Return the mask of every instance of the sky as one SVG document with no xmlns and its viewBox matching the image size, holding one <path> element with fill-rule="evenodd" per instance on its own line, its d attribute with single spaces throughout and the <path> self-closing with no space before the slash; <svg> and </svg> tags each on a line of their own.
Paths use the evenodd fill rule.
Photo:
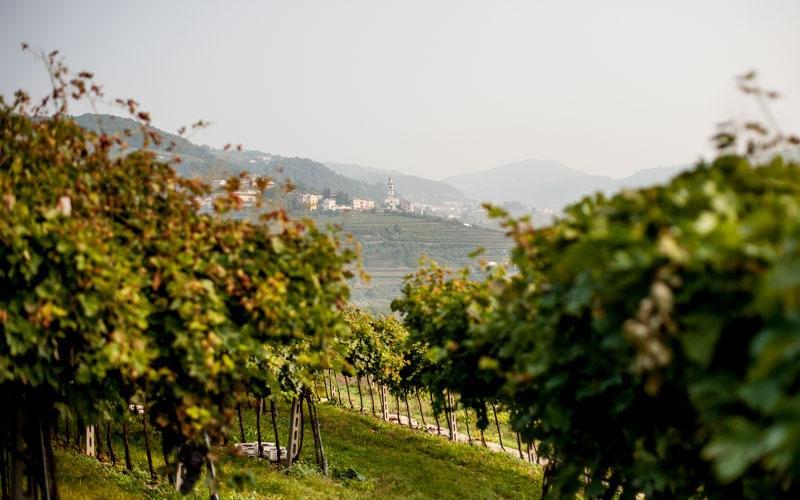
<svg viewBox="0 0 800 500">
<path fill-rule="evenodd" d="M 733 76 L 756 69 L 763 85 L 784 95 L 771 106 L 784 132 L 800 132 L 800 0 L 616 1 L 411 1 L 266 1 L 262 2 L 146 1 L 141 2 L 1 0 L 0 13 L 0 95 L 9 96 L 19 88 L 41 97 L 50 85 L 42 62 L 19 49 L 22 41 L 45 51 L 58 50 L 73 71 L 92 71 L 108 98 L 135 98 L 151 115 L 154 125 L 171 133 L 202 118 L 213 124 L 189 138 L 194 142 L 221 148 L 227 142 L 275 154 L 371 166 L 437 179 L 529 158 L 554 160 L 587 173 L 624 177 L 640 169 L 687 163 L 711 155 L 709 139 L 719 122 L 729 119 L 763 119 L 756 105 L 737 91 Z M 123 114 L 111 106 L 101 105 L 97 111 Z M 76 115 L 88 109 L 71 108 Z"/>
</svg>

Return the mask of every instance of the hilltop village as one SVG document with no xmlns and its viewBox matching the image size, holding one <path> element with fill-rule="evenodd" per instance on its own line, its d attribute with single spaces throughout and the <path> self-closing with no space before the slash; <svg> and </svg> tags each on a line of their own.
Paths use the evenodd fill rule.
<svg viewBox="0 0 800 500">
<path fill-rule="evenodd" d="M 262 176 L 253 176 L 243 181 L 232 194 L 239 198 L 243 210 L 248 211 L 256 207 L 266 199 L 281 204 L 291 213 L 304 213 L 331 214 L 352 212 L 398 214 L 439 217 L 461 221 L 466 226 L 496 227 L 487 217 L 485 211 L 477 201 L 468 203 L 453 201 L 449 201 L 437 206 L 421 205 L 399 196 L 391 176 L 388 177 L 385 194 L 382 202 L 355 196 L 343 191 L 333 191 L 328 188 L 318 191 L 295 192 L 287 193 L 278 188 L 274 181 L 268 179 L 265 192 L 258 187 Z M 507 202 L 502 206 L 516 217 L 530 214 L 535 225 L 540 226 L 549 224 L 557 214 L 555 210 L 543 209 L 533 209 L 518 202 Z M 227 180 L 217 179 L 210 181 L 212 192 L 198 199 L 201 211 L 212 211 L 216 199 L 226 193 Z"/>
<path fill-rule="evenodd" d="M 377 209 L 375 201 L 350 196 L 346 193 L 340 192 L 332 192 L 327 189 L 322 192 L 297 194 L 296 201 L 305 208 L 311 211 L 321 210 L 368 211 Z M 415 213 L 414 203 L 400 198 L 396 195 L 391 175 L 388 180 L 386 196 L 381 207 L 384 211 L 410 213 Z"/>
</svg>

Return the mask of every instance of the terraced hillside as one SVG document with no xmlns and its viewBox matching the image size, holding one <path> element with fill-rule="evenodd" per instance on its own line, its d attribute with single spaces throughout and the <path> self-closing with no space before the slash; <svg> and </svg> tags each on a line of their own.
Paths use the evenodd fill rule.
<svg viewBox="0 0 800 500">
<path fill-rule="evenodd" d="M 506 258 L 512 244 L 501 231 L 465 226 L 460 222 L 438 218 L 393 214 L 350 213 L 333 216 L 317 216 L 313 219 L 321 226 L 336 225 L 352 235 L 362 245 L 362 260 L 365 270 L 371 277 L 370 283 L 362 282 L 354 284 L 352 301 L 360 306 L 367 306 L 376 311 L 387 312 L 389 304 L 394 297 L 398 296 L 403 277 L 416 269 L 418 260 L 424 255 L 452 268 L 458 268 L 476 263 L 469 255 L 479 248 L 485 249 L 478 259 L 501 262 Z"/>
</svg>

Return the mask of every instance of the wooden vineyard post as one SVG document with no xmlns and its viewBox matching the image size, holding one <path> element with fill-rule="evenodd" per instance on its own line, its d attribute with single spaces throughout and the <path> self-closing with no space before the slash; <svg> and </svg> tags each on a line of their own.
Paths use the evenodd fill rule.
<svg viewBox="0 0 800 500">
<path fill-rule="evenodd" d="M 329 369 L 329 373 L 331 381 L 331 397 L 332 402 L 334 399 L 338 400 L 339 405 L 342 405 L 341 393 L 338 381 L 335 376 L 331 369 Z M 334 387 L 334 380 L 335 382 L 335 390 Z"/>
<path fill-rule="evenodd" d="M 349 379 L 345 374 L 344 378 L 347 395 L 348 401 L 351 409 L 354 409 L 354 405 L 351 398 Z"/>
<path fill-rule="evenodd" d="M 331 401 L 332 399 L 329 393 L 328 388 L 328 383 L 324 375 L 324 372 L 322 372 L 322 376 L 323 386 L 325 391 L 326 399 L 327 401 Z M 316 380 L 315 378 L 315 382 L 316 384 Z"/>
<path fill-rule="evenodd" d="M 95 454 L 98 461 L 102 463 L 103 445 L 103 437 L 102 428 L 97 425 L 93 425 L 94 429 L 95 439 Z"/>
<path fill-rule="evenodd" d="M 110 458 L 114 467 L 116 467 L 116 456 L 113 449 L 111 435 L 112 431 L 111 424 L 111 420 L 107 420 L 107 431 L 106 440 L 109 452 Z"/>
<path fill-rule="evenodd" d="M 450 440 L 455 442 L 457 438 L 457 421 L 455 413 L 455 405 L 454 398 L 452 394 L 448 388 L 447 393 L 448 414 L 447 417 L 449 420 L 450 426 L 449 424 Z"/>
<path fill-rule="evenodd" d="M 432 391 L 430 394 L 430 398 L 431 406 L 434 416 L 436 424 L 436 431 L 437 435 L 440 435 L 441 428 L 437 411 L 436 410 L 433 394 Z"/>
<path fill-rule="evenodd" d="M 385 385 L 381 385 L 380 389 L 381 405 L 382 416 L 384 421 L 389 421 L 388 399 L 387 390 Z"/>
<path fill-rule="evenodd" d="M 246 441 L 245 437 L 245 433 L 243 425 L 241 408 L 241 404 L 237 402 L 236 408 L 237 410 L 239 424 L 241 436 L 241 443 L 245 443 Z"/>
<path fill-rule="evenodd" d="M 281 460 L 281 453 L 279 435 L 277 425 L 277 404 L 275 400 L 271 400 L 270 404 L 271 410 L 271 415 L 273 426 L 277 456 L 277 460 L 279 464 Z"/>
<path fill-rule="evenodd" d="M 311 421 L 312 427 L 315 437 L 315 448 L 318 452 L 320 461 L 317 463 L 322 467 L 323 473 L 327 478 L 328 474 L 328 468 L 327 459 L 325 456 L 322 442 L 318 417 L 316 407 L 310 399 L 308 398 L 309 417 Z"/>
<path fill-rule="evenodd" d="M 294 399 L 292 403 L 290 418 L 289 435 L 287 445 L 287 468 L 291 467 L 293 460 L 297 457 L 299 446 L 299 436 L 301 424 L 300 404 L 298 399 Z"/>
<path fill-rule="evenodd" d="M 415 388 L 415 394 L 417 399 L 421 417 L 422 422 L 422 426 L 425 431 L 427 431 L 427 426 L 424 415 L 423 408 L 419 394 L 419 390 Z"/>
<path fill-rule="evenodd" d="M 10 496 L 5 496 L 4 491 L 0 491 L 1 496 L 15 500 L 36 500 L 40 498 L 48 500 L 57 496 L 56 487 L 53 476 L 48 464 L 53 460 L 52 451 L 45 441 L 50 439 L 50 428 L 44 428 L 42 420 L 39 416 L 29 416 L 35 413 L 31 408 L 24 409 L 21 405 L 11 411 L 12 415 L 9 420 L 0 420 L 3 425 L 11 424 L 12 432 L 9 454 L 10 463 L 4 462 L 3 467 L 10 467 L 3 470 L 3 478 L 8 480 L 8 484 L 2 484 L 4 490 L 7 485 Z M 2 449 L 4 455 L 7 449 Z"/>
<path fill-rule="evenodd" d="M 364 407 L 362 390 L 361 387 L 361 377 L 357 375 L 357 383 L 359 396 L 360 406 L 359 413 L 363 412 Z"/>
<path fill-rule="evenodd" d="M 312 403 L 313 403 L 309 395 L 306 395 L 306 399 L 307 405 L 306 405 L 312 432 L 313 441 L 314 441 L 315 458 L 317 464 L 321 464 L 321 460 L 319 450 L 319 444 L 315 426 L 314 414 L 313 412 Z"/>
<path fill-rule="evenodd" d="M 501 449 L 505 452 L 506 450 L 503 444 L 501 429 L 500 428 L 496 410 L 495 405 L 492 403 L 491 405 L 498 434 L 499 443 L 501 447 Z"/>
<path fill-rule="evenodd" d="M 129 442 L 128 431 L 127 425 L 125 421 L 128 415 L 124 415 L 122 421 L 123 441 L 125 452 L 126 470 L 131 471 L 133 470 L 132 460 L 131 459 Z"/>
<path fill-rule="evenodd" d="M 259 397 L 258 400 L 256 415 L 257 442 L 258 455 L 259 459 L 263 457 L 263 451 L 261 429 L 261 417 L 263 406 L 263 398 Z"/>
<path fill-rule="evenodd" d="M 82 419 L 81 420 L 79 416 L 76 421 L 75 444 L 79 452 L 84 452 L 85 437 L 82 432 L 82 430 L 84 427 Z"/>
<path fill-rule="evenodd" d="M 313 377 L 314 389 L 314 395 L 317 400 L 320 400 L 320 393 L 319 393 L 317 381 L 315 376 Z"/>
<path fill-rule="evenodd" d="M 143 431 L 144 435 L 146 452 L 148 461 L 148 466 L 150 475 L 153 482 L 155 482 L 157 477 L 153 465 L 152 456 L 148 426 L 147 425 L 147 416 L 146 409 L 143 409 L 142 415 Z"/>
<path fill-rule="evenodd" d="M 375 413 L 375 405 L 372 386 L 373 379 L 369 376 L 367 376 L 367 383 L 369 391 L 371 402 L 372 414 L 374 417 Z"/>
<path fill-rule="evenodd" d="M 406 406 L 408 422 L 408 427 L 412 429 L 412 422 L 409 404 L 408 401 L 408 393 L 407 390 L 404 394 L 405 406 Z M 398 414 L 398 418 L 399 420 L 399 416 Z"/>
<path fill-rule="evenodd" d="M 95 425 L 90 425 L 86 427 L 85 440 L 85 445 L 86 455 L 92 457 L 96 457 L 95 442 Z"/>
</svg>

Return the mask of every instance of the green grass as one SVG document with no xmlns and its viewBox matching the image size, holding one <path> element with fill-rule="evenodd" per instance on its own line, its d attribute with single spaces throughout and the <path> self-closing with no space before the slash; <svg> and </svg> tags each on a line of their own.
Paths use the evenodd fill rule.
<svg viewBox="0 0 800 500">
<path fill-rule="evenodd" d="M 484 440 L 500 444 L 507 450 L 512 451 L 518 450 L 517 436 L 512 429 L 509 420 L 509 414 L 500 408 L 496 409 L 502 440 L 498 436 L 497 427 L 491 407 L 487 407 L 489 422 L 488 426 L 484 431 Z M 436 422 L 429 394 L 420 393 L 419 401 L 413 393 L 408 395 L 408 410 L 402 397 L 400 404 L 400 414 L 405 417 L 410 413 L 411 418 L 419 422 L 434 425 Z M 458 396 L 454 395 L 456 399 L 457 432 L 469 436 L 475 441 L 480 441 L 480 432 L 477 427 L 477 416 L 474 411 L 467 412 L 460 406 Z M 355 410 L 360 410 L 361 404 L 358 394 L 358 385 L 355 377 L 349 377 L 350 401 L 347 396 L 347 386 L 342 375 L 336 375 L 336 383 L 344 407 L 349 408 L 351 400 Z M 363 407 L 365 412 L 372 412 L 372 402 L 370 398 L 366 381 L 362 379 L 361 383 L 362 387 Z M 389 396 L 389 409 L 392 414 L 396 413 L 397 401 L 394 396 Z M 373 387 L 375 397 L 376 411 L 380 413 L 380 402 L 377 396 L 377 388 Z M 444 429 L 447 425 L 444 415 L 439 415 L 439 424 Z M 320 380 L 317 389 L 322 396 L 327 396 Z M 523 454 L 526 450 L 525 444 L 522 443 Z M 330 383 L 331 379 L 328 375 L 326 381 Z M 420 402 L 422 409 L 420 413 Z"/>
<path fill-rule="evenodd" d="M 539 498 L 541 472 L 536 466 L 504 454 L 494 453 L 479 447 L 450 443 L 442 438 L 431 436 L 328 404 L 318 404 L 323 441 L 332 477 L 324 477 L 314 463 L 313 440 L 308 426 L 299 463 L 287 472 L 265 460 L 234 457 L 218 448 L 222 498 L 260 499 L 285 498 L 399 498 L 422 499 Z M 182 497 L 168 487 L 163 479 L 155 485 L 149 484 L 141 427 L 131 423 L 131 445 L 135 471 L 125 474 L 121 437 L 115 433 L 113 442 L 118 459 L 117 468 L 80 454 L 72 447 L 58 447 L 57 455 L 59 484 L 63 499 L 139 499 L 208 498 L 207 489 L 202 489 L 187 497 Z M 255 441 L 255 409 L 243 408 L 247 441 Z M 268 412 L 262 420 L 262 440 L 274 441 Z M 163 467 L 157 434 L 152 434 L 156 468 Z M 285 444 L 287 425 L 286 418 L 279 419 L 281 442 Z M 283 404 L 279 409 L 280 417 L 286 417 L 289 409 Z M 230 438 L 238 442 L 238 429 Z M 364 476 L 354 480 L 356 473 Z M 236 484 L 245 486 L 238 490 Z"/>
</svg>

